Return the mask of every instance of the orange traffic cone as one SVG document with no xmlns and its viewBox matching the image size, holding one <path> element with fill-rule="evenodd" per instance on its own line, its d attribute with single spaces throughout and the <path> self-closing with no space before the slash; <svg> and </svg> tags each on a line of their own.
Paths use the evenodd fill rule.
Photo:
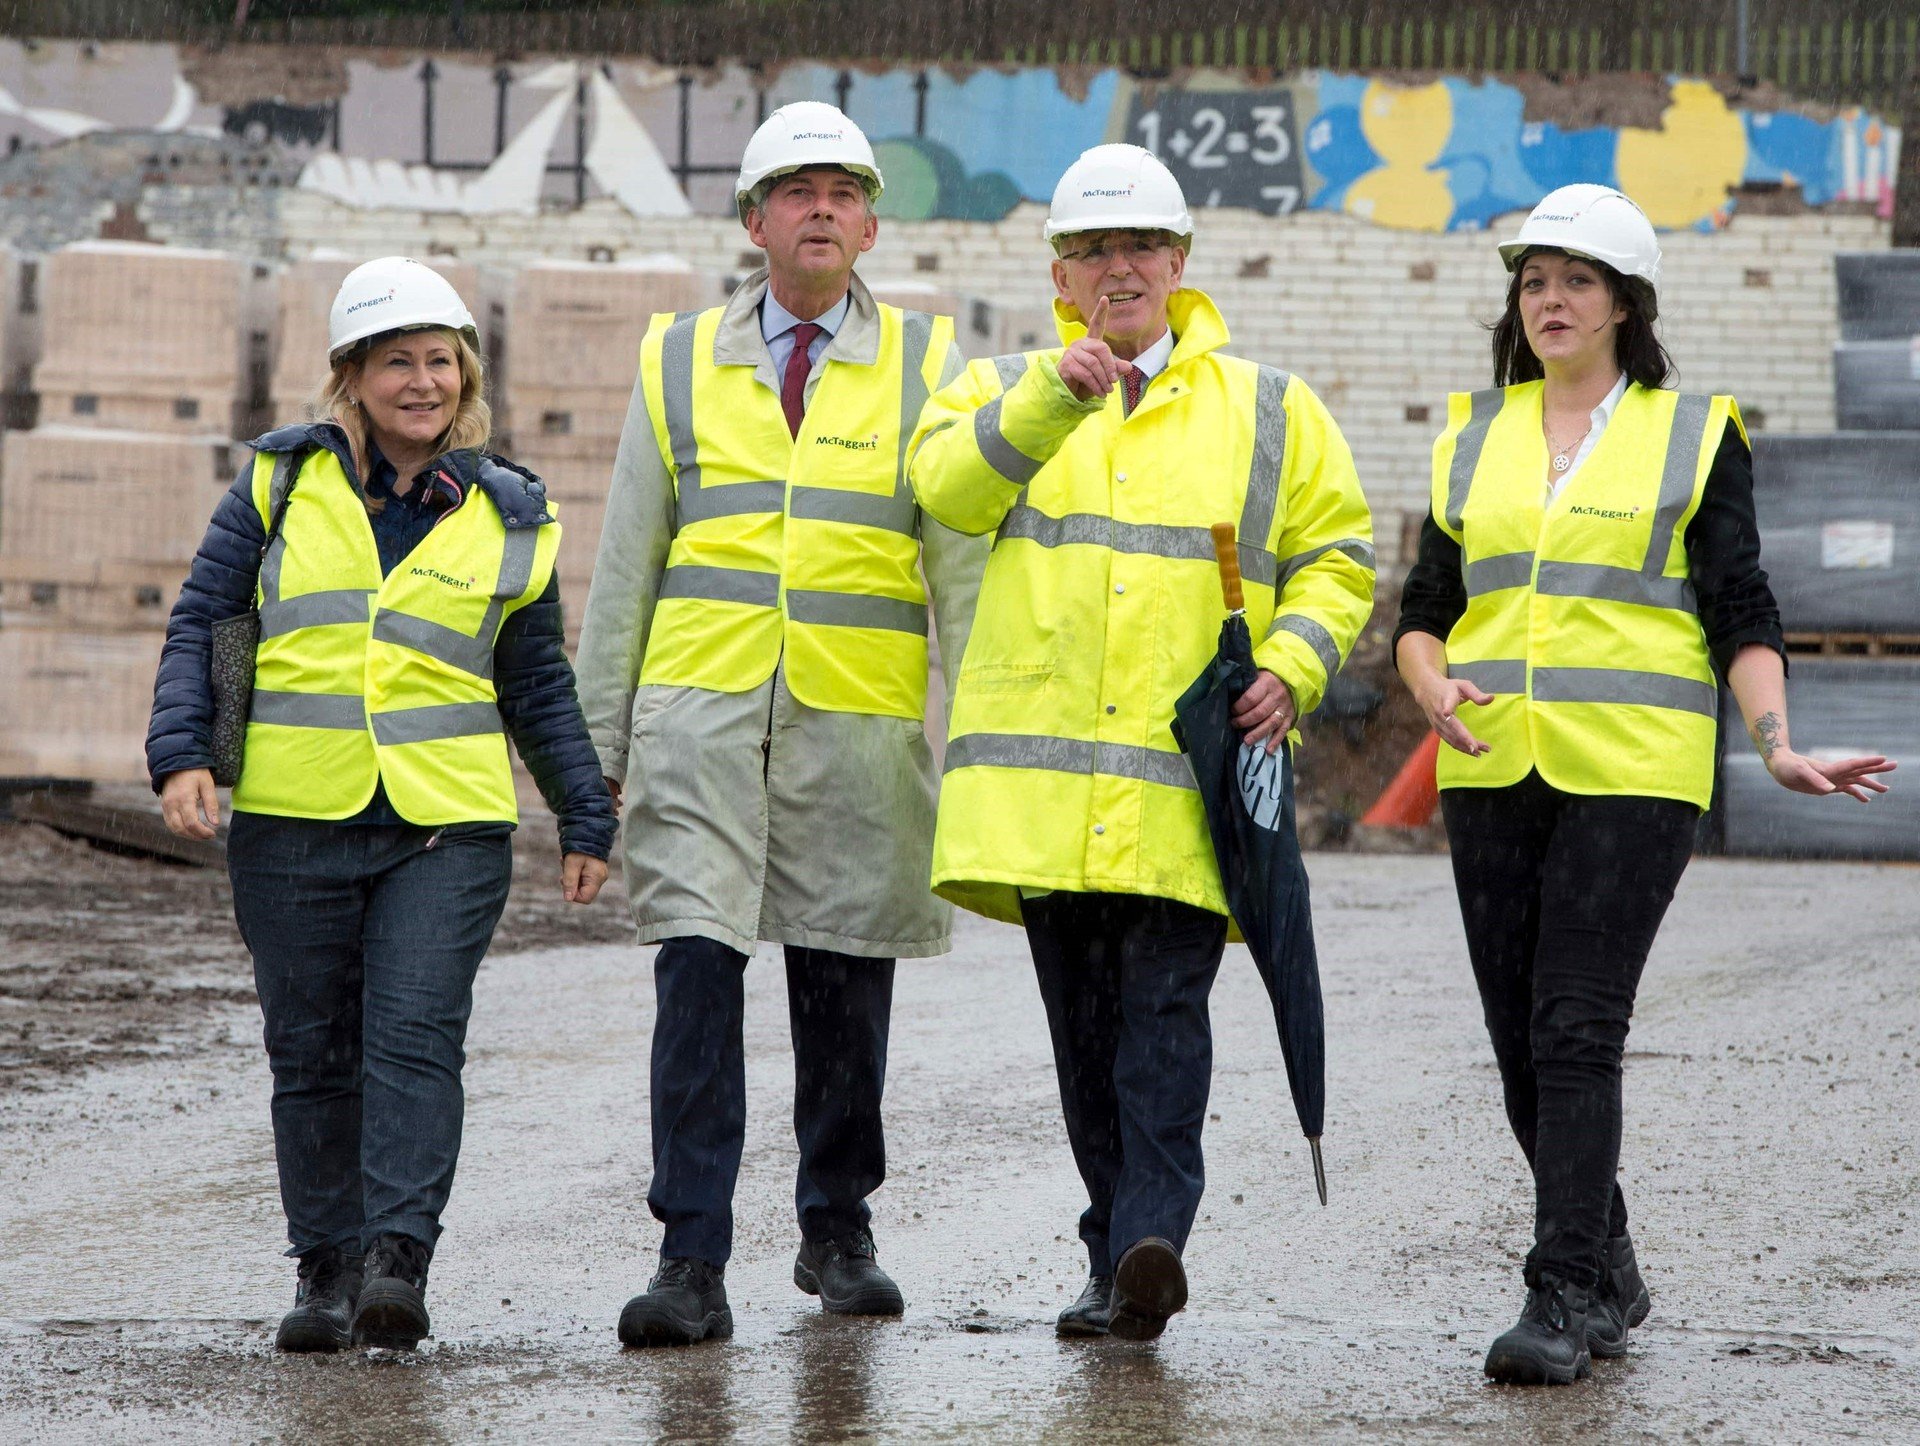
<svg viewBox="0 0 1920 1446">
<path fill-rule="evenodd" d="M 1420 829 L 1430 822 L 1438 802 L 1436 767 L 1440 741 L 1436 733 L 1429 732 L 1413 751 L 1401 769 L 1360 821 L 1362 825 Z"/>
</svg>

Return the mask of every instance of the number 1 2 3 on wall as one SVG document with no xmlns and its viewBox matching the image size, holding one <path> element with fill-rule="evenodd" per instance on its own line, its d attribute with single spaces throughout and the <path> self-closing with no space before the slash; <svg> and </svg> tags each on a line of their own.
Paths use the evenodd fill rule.
<svg viewBox="0 0 1920 1446">
<path fill-rule="evenodd" d="M 1150 99 L 1135 95 L 1130 107 L 1126 138 L 1149 149 L 1170 168 L 1192 205 L 1245 207 L 1271 215 L 1284 215 L 1298 208 L 1304 198 L 1304 173 L 1292 90 L 1285 87 L 1246 91 L 1164 92 Z"/>
</svg>

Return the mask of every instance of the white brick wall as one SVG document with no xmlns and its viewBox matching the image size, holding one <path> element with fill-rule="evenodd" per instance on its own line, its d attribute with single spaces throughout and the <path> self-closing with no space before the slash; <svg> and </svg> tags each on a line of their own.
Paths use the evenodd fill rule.
<svg viewBox="0 0 1920 1446">
<path fill-rule="evenodd" d="M 1317 212 L 1274 221 L 1245 211 L 1204 214 L 1188 278 L 1219 301 L 1233 334 L 1232 351 L 1299 374 L 1327 401 L 1347 434 L 1375 512 L 1383 562 L 1396 559 L 1400 512 L 1425 508 L 1431 443 L 1444 414 L 1445 392 L 1490 384 L 1490 338 L 1481 325 L 1497 317 L 1504 278 L 1488 234 L 1397 232 Z M 1837 334 L 1832 256 L 1839 251 L 1884 248 L 1888 225 L 1866 216 L 1809 214 L 1792 217 L 1738 216 L 1722 233 L 1664 235 L 1663 336 L 1689 390 L 1729 391 L 1768 432 L 1821 432 L 1833 427 L 1831 353 Z M 738 224 L 726 218 L 640 219 L 603 200 L 574 211 L 482 218 L 353 210 L 309 193 L 293 192 L 282 200 L 288 254 L 298 256 L 322 245 L 363 252 L 448 250 L 480 262 L 517 263 L 545 257 L 585 258 L 601 247 L 616 257 L 666 250 L 717 272 L 736 272 L 750 246 Z M 888 222 L 862 272 L 871 278 L 932 280 L 948 291 L 1020 307 L 1042 307 L 1051 295 L 1039 206 L 1025 204 L 1000 223 Z M 934 272 L 917 272 L 916 258 L 938 258 Z M 1410 279 L 1419 266 L 1432 267 L 1432 280 Z M 1240 274 L 1265 262 L 1265 277 Z"/>
</svg>

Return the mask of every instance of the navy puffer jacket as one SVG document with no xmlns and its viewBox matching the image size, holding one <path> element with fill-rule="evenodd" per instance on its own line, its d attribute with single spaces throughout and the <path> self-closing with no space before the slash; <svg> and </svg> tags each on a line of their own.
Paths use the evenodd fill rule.
<svg viewBox="0 0 1920 1446">
<path fill-rule="evenodd" d="M 559 821 L 560 849 L 606 859 L 617 827 L 613 807 L 576 698 L 573 670 L 566 656 L 557 575 L 535 601 L 511 614 L 502 626 L 493 651 L 498 705 L 508 734 Z M 212 766 L 211 625 L 247 611 L 255 591 L 266 529 L 252 501 L 251 461 L 219 502 L 171 615 L 156 678 L 155 701 L 147 743 L 147 763 L 156 792 L 172 772 Z M 532 475 L 495 456 L 460 450 L 437 460 L 467 487 L 479 486 L 504 516 L 535 526 L 545 514 L 544 491 Z M 354 470 L 346 435 L 329 423 L 283 427 L 254 441 L 255 451 L 307 453 L 322 446 L 336 454 L 350 477 Z"/>
</svg>

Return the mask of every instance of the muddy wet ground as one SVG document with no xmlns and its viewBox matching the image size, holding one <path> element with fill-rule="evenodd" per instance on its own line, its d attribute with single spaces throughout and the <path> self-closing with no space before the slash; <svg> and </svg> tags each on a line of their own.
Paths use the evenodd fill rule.
<svg viewBox="0 0 1920 1446">
<path fill-rule="evenodd" d="M 1057 1342 L 1050 1322 L 1085 1270 L 1073 1228 L 1082 1200 L 1065 1145 L 1037 995 L 1017 933 L 968 921 L 950 958 L 900 966 L 888 1100 L 891 1179 L 874 1200 L 880 1250 L 910 1302 L 901 1323 L 828 1320 L 791 1286 L 793 1149 L 783 976 L 765 963 L 749 972 L 750 1130 L 730 1284 L 737 1338 L 671 1355 L 620 1353 L 612 1324 L 649 1272 L 658 1231 L 645 1212 L 647 955 L 619 942 L 495 956 L 482 970 L 471 1040 L 467 1146 L 429 1292 L 438 1338 L 413 1358 L 277 1359 L 270 1327 L 290 1301 L 254 1006 L 236 995 L 207 1005 L 205 1036 L 173 1055 L 124 1053 L 0 1098 L 0 1440 L 498 1440 L 1207 1439 L 1896 1441 L 1920 1437 L 1920 1188 L 1920 873 L 1899 867 L 1695 862 L 1649 967 L 1631 1047 L 1624 1173 L 1655 1310 L 1629 1356 L 1574 1388 L 1538 1393 L 1487 1386 L 1477 1370 L 1487 1340 L 1517 1314 L 1530 1204 L 1471 991 L 1444 858 L 1323 855 L 1313 859 L 1329 1029 L 1329 1208 L 1316 1205 L 1264 997 L 1245 955 L 1232 950 L 1214 995 L 1217 1050 L 1207 1198 L 1188 1253 L 1194 1303 L 1157 1345 Z"/>
</svg>

